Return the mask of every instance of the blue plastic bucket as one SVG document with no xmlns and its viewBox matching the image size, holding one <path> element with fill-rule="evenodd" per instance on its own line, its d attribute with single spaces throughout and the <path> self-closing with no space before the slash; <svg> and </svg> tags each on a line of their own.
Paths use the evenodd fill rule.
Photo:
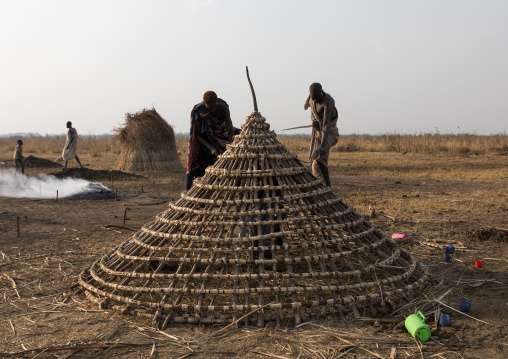
<svg viewBox="0 0 508 359">
<path fill-rule="evenodd" d="M 450 326 L 450 316 L 446 314 L 441 314 L 439 320 L 439 325 L 442 326 L 446 327 Z"/>
</svg>

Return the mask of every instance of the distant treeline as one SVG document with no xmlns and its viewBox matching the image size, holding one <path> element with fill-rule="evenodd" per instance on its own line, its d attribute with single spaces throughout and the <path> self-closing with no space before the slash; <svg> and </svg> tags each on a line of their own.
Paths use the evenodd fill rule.
<svg viewBox="0 0 508 359">
<path fill-rule="evenodd" d="M 332 148 L 332 151 L 341 152 L 357 152 L 440 153 L 461 154 L 495 152 L 508 153 L 508 137 L 506 133 L 496 135 L 456 134 L 425 133 L 415 134 L 408 134 L 389 133 L 380 135 L 341 135 L 338 144 Z M 0 137 L 0 152 L 13 152 L 17 139 L 22 139 L 24 143 L 24 153 L 37 154 L 56 154 L 61 153 L 65 140 L 65 135 L 48 135 L 42 136 L 32 134 L 28 136 L 20 136 Z M 113 135 L 103 134 L 105 135 L 83 135 L 79 136 L 78 152 L 91 154 L 93 156 L 98 157 L 105 153 L 119 153 L 121 148 L 120 141 Z M 279 141 L 283 143 L 290 152 L 307 151 L 310 144 L 310 135 L 278 135 Z M 177 147 L 180 154 L 186 154 L 188 143 L 188 134 L 175 134 Z"/>
</svg>

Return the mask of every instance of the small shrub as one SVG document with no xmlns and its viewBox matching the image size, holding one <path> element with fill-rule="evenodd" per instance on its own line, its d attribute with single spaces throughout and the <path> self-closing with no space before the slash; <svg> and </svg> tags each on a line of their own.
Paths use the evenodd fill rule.
<svg viewBox="0 0 508 359">
<path fill-rule="evenodd" d="M 93 157 L 101 157 L 102 155 L 102 147 L 100 143 L 95 142 L 90 145 L 90 156 Z"/>
</svg>

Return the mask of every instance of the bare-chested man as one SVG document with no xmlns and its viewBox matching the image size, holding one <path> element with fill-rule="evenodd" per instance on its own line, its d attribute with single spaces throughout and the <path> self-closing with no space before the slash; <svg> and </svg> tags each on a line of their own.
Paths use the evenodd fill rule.
<svg viewBox="0 0 508 359">
<path fill-rule="evenodd" d="M 328 94 L 323 91 L 321 84 L 317 83 L 313 83 L 310 87 L 310 93 L 305 103 L 304 108 L 306 111 L 310 106 L 311 110 L 311 116 L 313 128 L 310 150 L 310 163 L 313 175 L 323 177 L 327 186 L 330 186 L 330 180 L 328 168 L 328 160 L 330 148 L 338 142 L 339 134 L 337 126 L 338 113 L 336 108 L 334 99 Z"/>
</svg>

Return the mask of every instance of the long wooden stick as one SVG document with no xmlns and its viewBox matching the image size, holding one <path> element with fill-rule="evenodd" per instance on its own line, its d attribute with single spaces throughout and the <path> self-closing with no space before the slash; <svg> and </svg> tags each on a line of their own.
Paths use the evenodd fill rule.
<svg viewBox="0 0 508 359">
<path fill-rule="evenodd" d="M 244 318 L 271 305 L 274 302 L 271 302 L 249 312 L 243 316 L 234 321 L 226 326 L 208 335 L 211 336 L 213 336 L 212 337 L 228 328 L 242 320 Z"/>
<path fill-rule="evenodd" d="M 309 128 L 313 126 L 311 125 L 303 125 L 305 126 L 301 126 L 289 128 L 281 130 L 278 131 L 280 132 L 290 130 L 298 129 Z"/>
<path fill-rule="evenodd" d="M 20 294 L 19 294 L 17 285 L 15 281 L 6 273 L 4 273 L 4 275 L 11 283 L 11 285 L 15 292 L 19 299 L 20 298 L 21 298 Z"/>
<path fill-rule="evenodd" d="M 464 313 L 464 312 L 458 310 L 441 302 L 437 300 L 435 300 L 435 301 L 448 308 L 458 313 L 473 319 L 482 323 L 491 325 L 491 323 L 486 322 L 476 318 Z"/>
<path fill-rule="evenodd" d="M 18 352 L 0 352 L 0 356 L 5 357 L 18 357 L 21 355 L 32 355 L 38 353 L 81 349 L 79 350 L 93 349 L 108 348 L 137 347 L 149 347 L 153 346 L 153 342 L 147 343 L 133 343 L 111 342 L 104 342 L 100 343 L 96 342 L 89 342 L 91 343 L 86 343 L 68 344 L 51 346 L 35 348 L 22 351 Z"/>
<path fill-rule="evenodd" d="M 246 72 L 247 76 L 251 91 L 253 99 L 254 107 L 254 111 L 257 112 L 258 112 L 257 102 L 253 86 L 249 76 L 248 66 L 246 66 Z"/>
<path fill-rule="evenodd" d="M 4 263 L 0 263 L 0 268 L 10 265 L 22 262 L 48 257 L 52 257 L 64 255 L 97 255 L 104 254 L 99 252 L 77 251 L 66 251 L 64 252 L 51 253 L 43 254 L 39 254 L 31 256 L 27 256 L 22 258 L 15 259 L 9 262 Z"/>
</svg>

